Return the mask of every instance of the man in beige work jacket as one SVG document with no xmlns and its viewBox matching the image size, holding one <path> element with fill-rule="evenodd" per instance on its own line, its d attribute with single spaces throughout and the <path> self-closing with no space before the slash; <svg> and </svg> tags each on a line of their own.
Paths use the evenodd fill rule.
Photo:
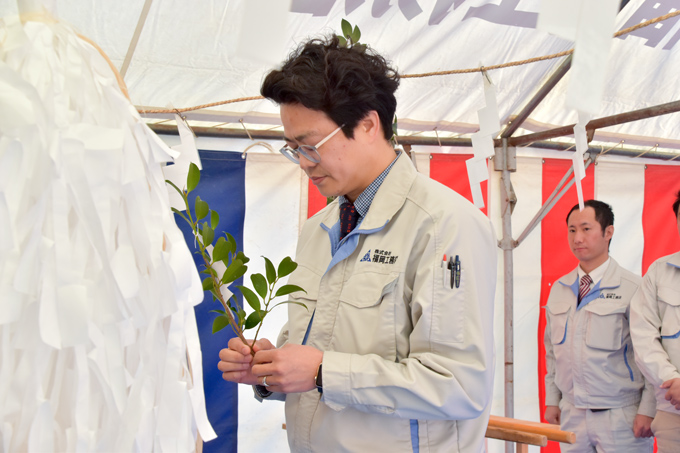
<svg viewBox="0 0 680 453">
<path fill-rule="evenodd" d="M 562 430 L 576 432 L 576 444 L 561 444 L 561 452 L 651 452 L 653 448 L 650 426 L 655 412 L 654 394 L 635 364 L 633 347 L 629 332 L 629 304 L 640 283 L 641 278 L 620 267 L 607 251 L 614 231 L 614 215 L 609 205 L 598 200 L 587 200 L 583 212 L 576 204 L 567 216 L 568 237 L 571 250 L 579 260 L 579 266 L 553 284 L 546 308 L 545 346 L 546 350 L 546 405 L 545 418 L 549 423 L 560 424 Z"/>
<path fill-rule="evenodd" d="M 496 241 L 489 220 L 458 194 L 418 173 L 406 153 L 397 153 L 391 143 L 398 76 L 382 57 L 360 46 L 342 47 L 334 37 L 305 43 L 292 54 L 280 70 L 273 70 L 264 80 L 261 94 L 279 104 L 286 144 L 281 152 L 301 167 L 323 195 L 338 198 L 304 224 L 295 256 L 299 266 L 288 281 L 305 289 L 306 293 L 294 293 L 292 300 L 306 305 L 289 304 L 289 319 L 275 347 L 267 340 L 257 340 L 255 356 L 236 338 L 220 354 L 219 368 L 226 380 L 253 385 L 261 399 L 285 398 L 288 441 L 293 452 L 481 452 L 489 414 L 493 380 L 493 306 L 496 276 Z"/>
<path fill-rule="evenodd" d="M 643 280 L 640 288 L 631 302 L 631 335 L 635 349 L 636 360 L 641 370 L 654 387 L 656 391 L 657 412 L 651 427 L 656 438 L 659 453 L 673 453 L 680 452 L 680 251 L 659 259 L 650 266 Z M 680 233 L 680 192 L 678 192 L 673 206 L 673 210 Z"/>
</svg>

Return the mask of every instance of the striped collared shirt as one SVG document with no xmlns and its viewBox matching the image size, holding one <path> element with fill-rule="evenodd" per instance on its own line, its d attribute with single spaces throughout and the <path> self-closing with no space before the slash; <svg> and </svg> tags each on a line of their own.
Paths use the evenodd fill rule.
<svg viewBox="0 0 680 453">
<path fill-rule="evenodd" d="M 360 216 L 358 221 L 361 222 L 367 213 L 378 190 L 393 166 L 402 151 L 397 151 L 397 154 L 395 158 L 385 170 L 360 194 L 355 201 L 354 204 L 356 210 Z M 338 197 L 339 206 L 349 201 L 344 195 Z"/>
</svg>

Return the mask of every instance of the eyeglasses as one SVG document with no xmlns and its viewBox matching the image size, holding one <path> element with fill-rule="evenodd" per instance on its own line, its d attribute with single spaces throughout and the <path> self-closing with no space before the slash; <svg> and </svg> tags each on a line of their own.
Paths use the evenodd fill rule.
<svg viewBox="0 0 680 453">
<path fill-rule="evenodd" d="M 308 145 L 300 145 L 295 149 L 285 144 L 280 150 L 282 154 L 294 163 L 299 164 L 300 160 L 300 153 L 308 160 L 314 163 L 320 163 L 321 158 L 318 152 L 318 148 L 329 140 L 341 130 L 345 126 L 343 124 L 314 146 Z"/>
</svg>

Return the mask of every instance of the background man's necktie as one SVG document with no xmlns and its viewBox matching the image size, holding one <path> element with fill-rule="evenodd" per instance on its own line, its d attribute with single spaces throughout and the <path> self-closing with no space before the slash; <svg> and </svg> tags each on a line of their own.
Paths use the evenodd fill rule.
<svg viewBox="0 0 680 453">
<path fill-rule="evenodd" d="M 587 274 L 586 274 L 581 278 L 580 282 L 580 286 L 578 300 L 578 304 L 580 304 L 583 298 L 588 292 L 590 288 L 590 284 L 592 283 L 592 278 Z"/>
<path fill-rule="evenodd" d="M 341 240 L 354 229 L 357 223 L 359 216 L 359 214 L 352 203 L 346 202 L 341 205 L 340 210 L 340 238 Z"/>
</svg>

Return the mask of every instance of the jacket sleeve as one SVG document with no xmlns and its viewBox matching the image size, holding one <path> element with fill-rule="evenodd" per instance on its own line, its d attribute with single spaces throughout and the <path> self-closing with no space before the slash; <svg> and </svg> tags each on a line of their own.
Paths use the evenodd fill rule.
<svg viewBox="0 0 680 453">
<path fill-rule="evenodd" d="M 656 411 L 656 399 L 655 390 L 653 385 L 648 379 L 644 378 L 645 382 L 645 385 L 642 392 L 641 399 L 637 412 L 639 415 L 643 415 L 654 418 Z"/>
<path fill-rule="evenodd" d="M 409 355 L 392 362 L 375 354 L 356 354 L 326 351 L 323 359 L 324 403 L 335 411 L 350 407 L 363 412 L 384 414 L 402 418 L 463 420 L 477 418 L 487 410 L 492 395 L 494 366 L 493 313 L 497 266 L 496 238 L 490 222 L 472 206 L 436 226 L 423 227 L 415 225 L 417 241 L 401 280 L 402 288 L 397 288 L 393 298 L 396 307 L 407 303 L 411 321 L 407 325 L 397 326 L 398 341 L 408 341 Z M 459 255 L 462 269 L 459 288 L 444 285 L 441 266 L 443 253 Z"/>
<path fill-rule="evenodd" d="M 652 386 L 657 387 L 667 380 L 680 377 L 680 371 L 671 363 L 668 355 L 661 343 L 661 331 L 662 321 L 658 310 L 656 275 L 658 266 L 655 262 L 649 269 L 643 280 L 641 285 L 631 301 L 631 309 L 630 330 L 635 352 L 636 363 L 646 378 L 651 382 Z"/>
<path fill-rule="evenodd" d="M 546 322 L 544 334 L 544 343 L 546 354 L 546 369 L 547 371 L 545 377 L 545 402 L 546 406 L 558 406 L 562 396 L 560 391 L 555 384 L 555 375 L 556 363 L 550 333 L 550 319 L 549 310 L 545 307 Z"/>
</svg>

